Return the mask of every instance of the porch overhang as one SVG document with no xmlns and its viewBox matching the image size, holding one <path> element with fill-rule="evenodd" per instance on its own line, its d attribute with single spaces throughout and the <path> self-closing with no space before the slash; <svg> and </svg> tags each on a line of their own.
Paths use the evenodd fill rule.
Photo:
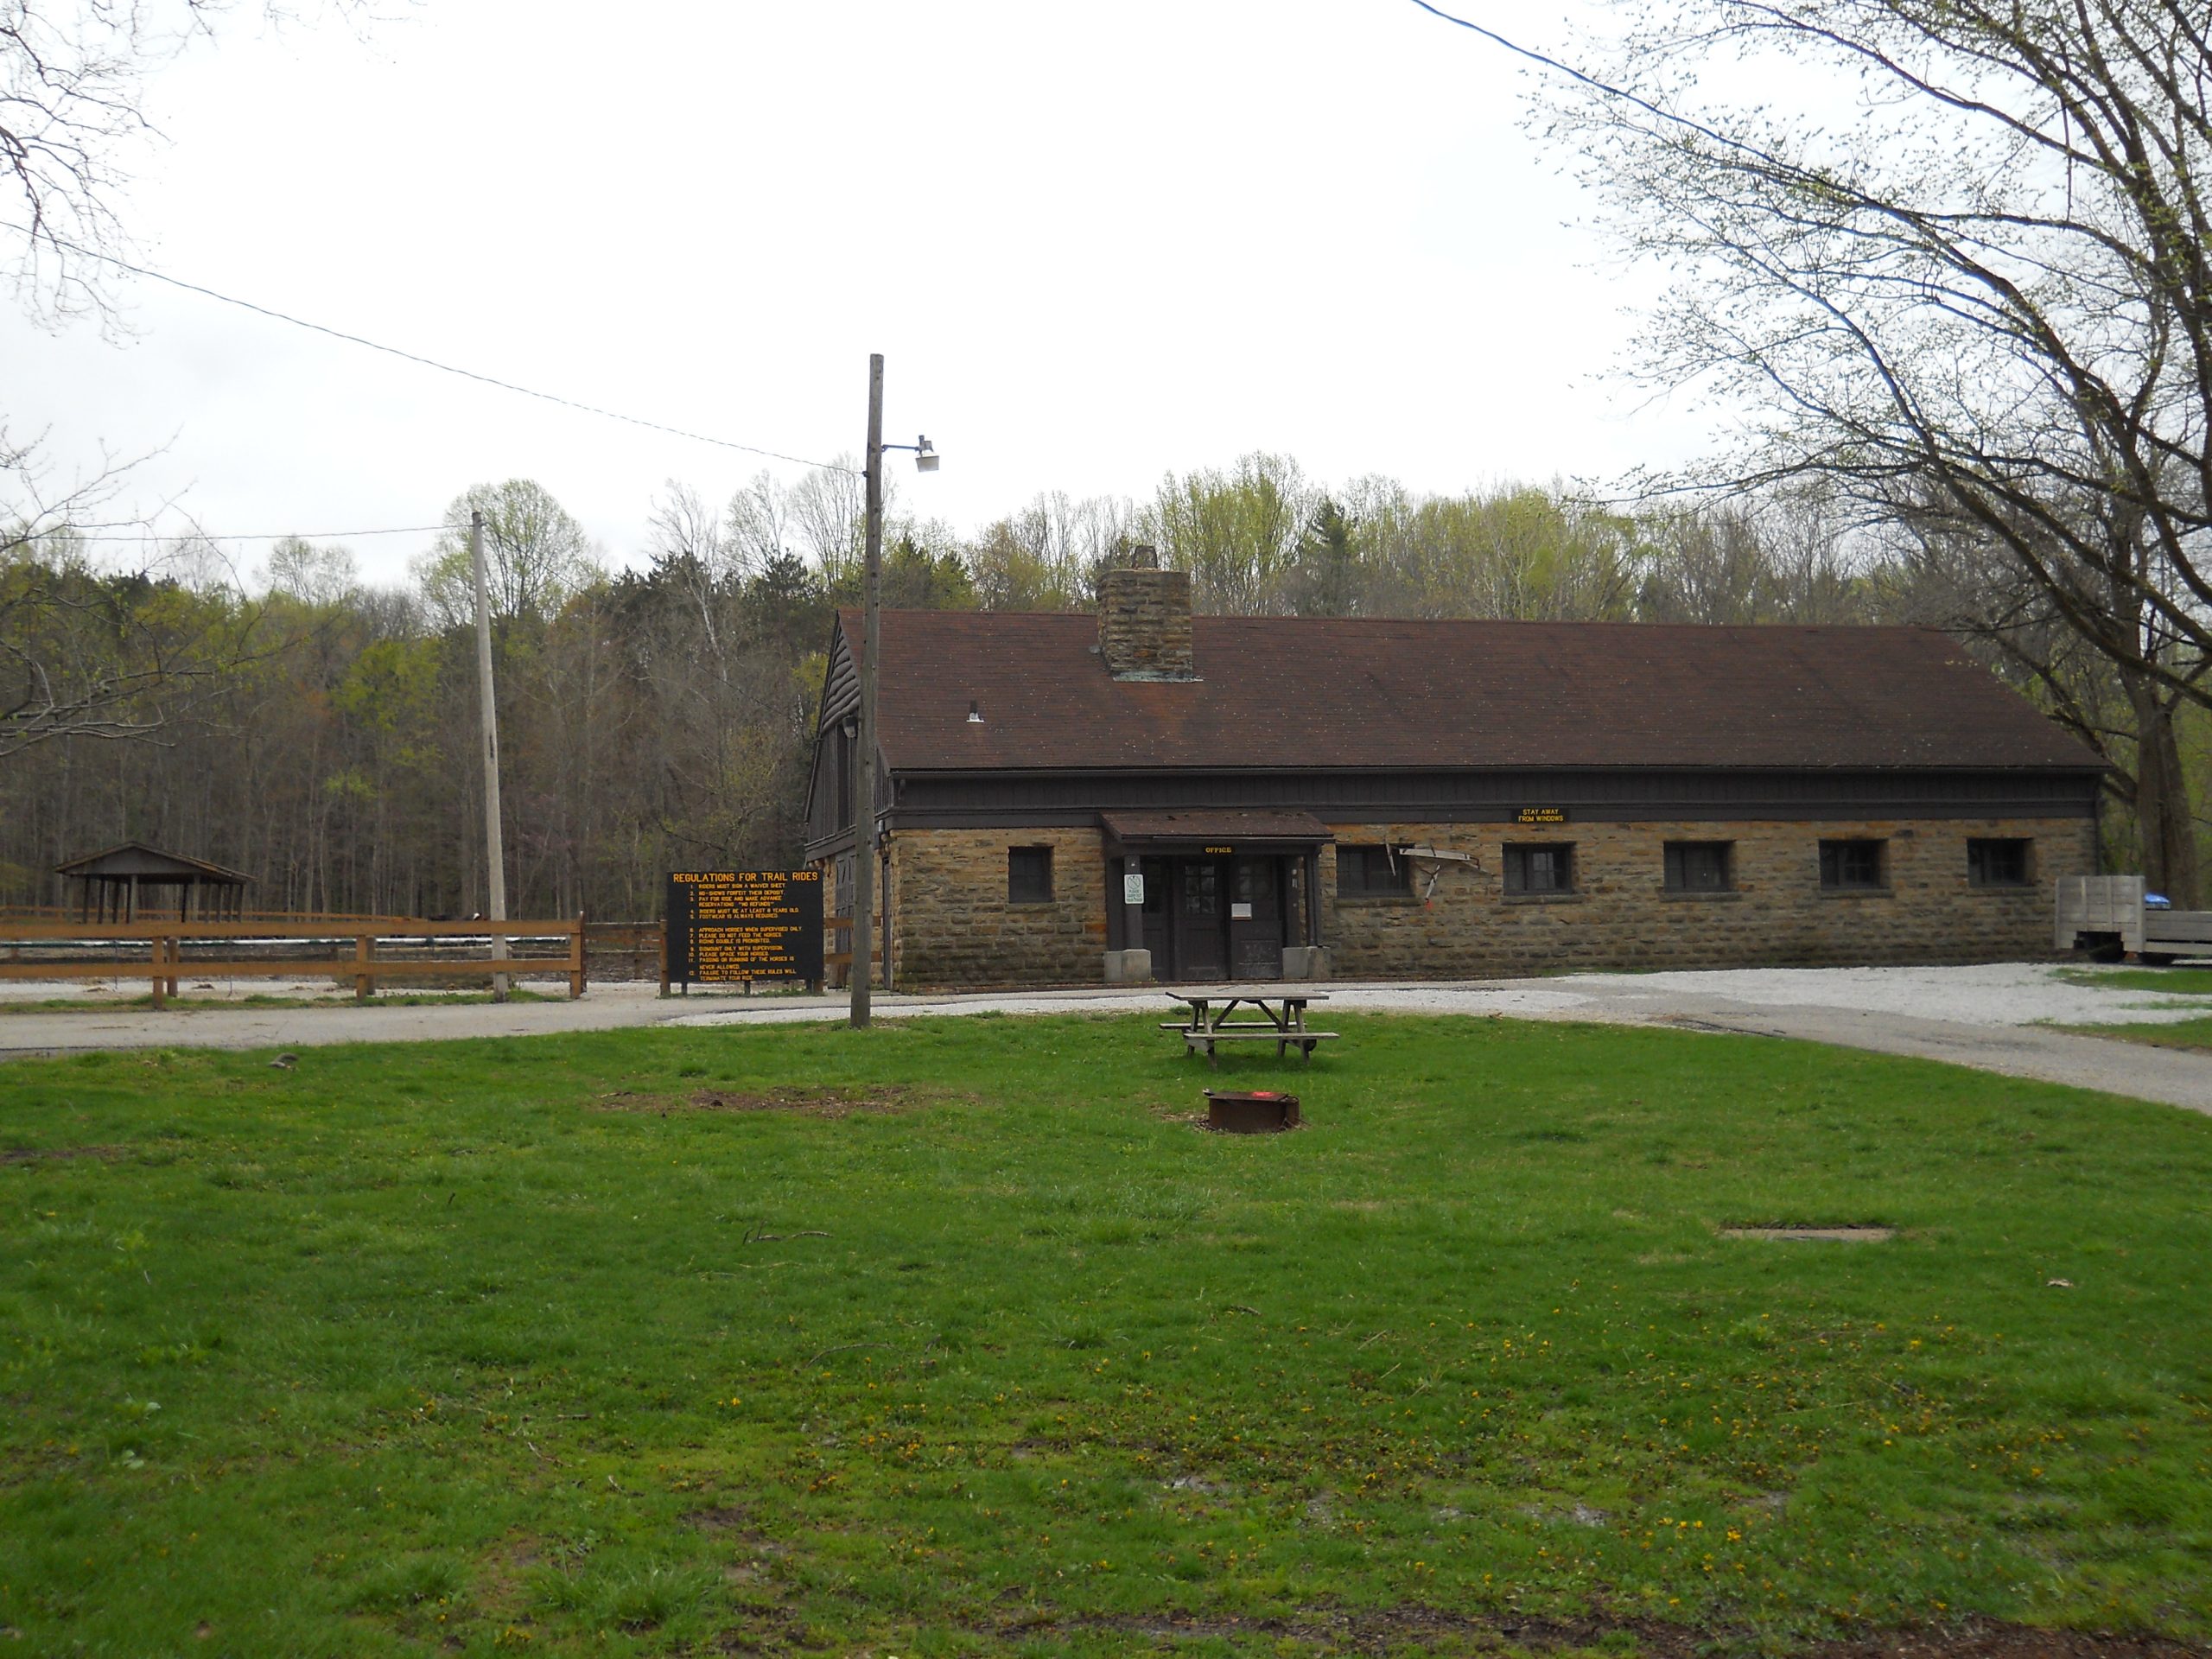
<svg viewBox="0 0 2212 1659">
<path fill-rule="evenodd" d="M 1334 839 L 1328 827 L 1310 813 L 1291 810 L 1192 810 L 1109 812 L 1099 815 L 1104 849 L 1108 857 L 1147 855 L 1251 855 L 1313 853 Z"/>
</svg>

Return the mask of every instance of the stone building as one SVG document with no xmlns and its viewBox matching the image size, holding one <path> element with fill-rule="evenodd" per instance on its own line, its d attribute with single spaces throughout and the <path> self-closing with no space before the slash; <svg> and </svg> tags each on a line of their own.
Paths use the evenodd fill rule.
<svg viewBox="0 0 2212 1659">
<path fill-rule="evenodd" d="M 1186 575 L 1149 569 L 1106 572 L 1099 615 L 894 611 L 883 616 L 875 823 L 879 866 L 876 957 L 896 987 L 980 987 L 1114 981 L 1524 975 L 1563 969 L 1953 962 L 2018 958 L 2047 950 L 2053 880 L 2094 870 L 2100 761 L 1939 634 L 1914 629 L 1192 617 Z M 809 802 L 809 854 L 830 876 L 833 915 L 850 914 L 858 614 L 847 613 L 834 632 Z"/>
</svg>

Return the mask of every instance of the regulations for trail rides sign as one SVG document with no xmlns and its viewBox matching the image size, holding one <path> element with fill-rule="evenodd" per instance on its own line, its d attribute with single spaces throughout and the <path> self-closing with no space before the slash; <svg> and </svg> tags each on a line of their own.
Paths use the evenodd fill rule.
<svg viewBox="0 0 2212 1659">
<path fill-rule="evenodd" d="M 821 872 L 809 869 L 798 871 L 675 873 L 668 878 L 666 910 L 668 976 L 685 983 L 782 979 L 818 982 L 823 976 L 823 911 Z"/>
</svg>

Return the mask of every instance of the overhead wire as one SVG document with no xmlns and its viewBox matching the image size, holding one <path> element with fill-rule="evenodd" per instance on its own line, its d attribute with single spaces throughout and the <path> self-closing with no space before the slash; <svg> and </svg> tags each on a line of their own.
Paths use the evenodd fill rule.
<svg viewBox="0 0 2212 1659">
<path fill-rule="evenodd" d="M 306 319 L 130 263 L 113 255 L 82 247 L 19 225 L 2 222 L 6 229 L 30 236 L 67 252 L 274 320 L 453 375 L 569 409 L 696 442 L 810 467 L 858 474 L 858 469 L 699 433 L 531 388 Z"/>
<path fill-rule="evenodd" d="M 1764 162 L 1773 159 L 1758 148 L 1688 116 L 1666 108 L 1628 89 L 1608 83 L 1567 62 L 1522 44 L 1491 28 L 1446 10 L 1430 0 L 1409 0 L 1413 5 L 1440 21 L 1465 29 L 1515 55 L 1563 76 L 1605 97 L 1630 105 L 1669 124 L 1684 129 L 1721 146 Z"/>
<path fill-rule="evenodd" d="M 232 534 L 206 531 L 196 528 L 173 534 L 143 533 L 130 535 L 78 534 L 60 526 L 50 533 L 72 543 L 163 543 L 199 539 L 213 543 L 275 541 L 294 539 L 309 542 L 333 541 L 383 535 L 441 532 L 458 526 L 443 524 L 324 531 L 289 531 Z"/>
</svg>

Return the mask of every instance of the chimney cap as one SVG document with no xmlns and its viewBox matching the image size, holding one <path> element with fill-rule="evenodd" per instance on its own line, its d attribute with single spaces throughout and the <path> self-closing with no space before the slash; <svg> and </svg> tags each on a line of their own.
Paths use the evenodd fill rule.
<svg viewBox="0 0 2212 1659">
<path fill-rule="evenodd" d="M 1152 544 L 1137 544 L 1129 548 L 1127 557 L 1127 568 L 1140 569 L 1158 569 L 1160 566 L 1157 548 Z"/>
</svg>

